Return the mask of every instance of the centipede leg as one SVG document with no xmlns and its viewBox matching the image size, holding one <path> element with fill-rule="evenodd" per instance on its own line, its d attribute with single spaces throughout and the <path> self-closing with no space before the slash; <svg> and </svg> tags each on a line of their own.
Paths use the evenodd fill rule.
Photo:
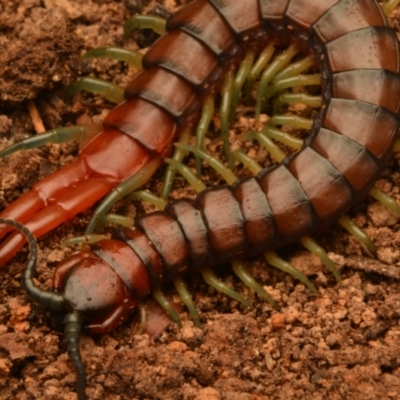
<svg viewBox="0 0 400 400">
<path fill-rule="evenodd" d="M 260 54 L 249 73 L 247 80 L 245 84 L 245 89 L 244 89 L 246 101 L 247 104 L 251 104 L 252 100 L 251 94 L 255 83 L 266 66 L 272 58 L 275 52 L 275 47 L 276 43 L 273 41 L 271 41 Z"/>
<path fill-rule="evenodd" d="M 198 312 L 190 294 L 184 281 L 180 277 L 173 280 L 174 285 L 184 304 L 185 304 L 197 327 L 200 327 L 200 318 Z M 149 192 L 145 191 L 136 191 L 129 195 L 129 200 L 142 200 L 152 204 L 157 208 L 163 210 L 167 204 L 166 201 L 160 198 Z M 177 317 L 175 312 L 170 312 L 173 308 L 160 289 L 154 294 L 155 298 L 164 309 L 174 320 L 178 321 Z M 110 219 L 115 223 L 119 222 L 114 216 Z M 175 162 L 179 162 L 175 160 Z M 132 227 L 132 220 L 131 225 Z"/>
<path fill-rule="evenodd" d="M 295 94 L 291 93 L 283 93 L 277 97 L 274 101 L 273 106 L 274 112 L 279 112 L 284 104 L 303 104 L 312 107 L 320 107 L 322 104 L 322 96 L 315 96 L 302 93 Z"/>
<path fill-rule="evenodd" d="M 216 277 L 211 270 L 207 269 L 202 272 L 203 279 L 211 286 L 217 290 L 227 295 L 233 299 L 242 303 L 247 307 L 251 308 L 251 304 L 238 293 L 230 288 Z M 259 285 L 255 281 L 246 271 L 244 265 L 237 259 L 234 268 L 235 271 L 245 284 L 259 293 L 272 304 L 276 306 L 273 300 L 267 292 Z M 197 326 L 199 326 L 199 320 L 198 313 L 194 305 L 183 281 L 179 279 L 175 279 L 174 284 L 183 301 L 189 310 Z M 198 178 L 179 162 L 168 158 L 166 162 L 174 164 L 181 174 L 185 170 L 184 176 L 196 190 L 199 192 L 205 188 L 204 185 Z M 144 200 L 149 202 L 156 206 L 160 209 L 164 208 L 165 202 L 148 192 L 141 191 L 132 193 L 131 197 Z M 176 315 L 170 313 L 172 307 L 162 294 L 158 289 L 154 297 L 159 301 L 161 305 L 171 316 L 176 321 Z M 183 144 L 179 147 L 185 147 Z"/>
<path fill-rule="evenodd" d="M 281 161 L 283 154 L 280 154 L 280 149 L 274 147 L 269 140 L 268 142 L 266 137 L 274 139 L 297 150 L 301 148 L 303 141 L 285 132 L 270 127 L 276 125 L 287 125 L 299 128 L 310 130 L 312 124 L 311 120 L 306 119 L 296 116 L 286 116 L 280 115 L 272 117 L 267 126 L 263 129 L 262 133 L 255 133 L 254 136 L 265 146 L 275 159 Z M 376 247 L 365 231 L 347 216 L 345 215 L 338 221 L 341 226 L 360 241 L 364 248 L 370 256 L 374 257 L 376 253 Z M 393 211 L 400 216 L 400 207 L 394 198 L 385 194 L 385 193 L 374 186 L 370 191 L 370 195 Z M 396 151 L 396 145 L 393 150 Z M 328 264 L 326 264 L 330 268 Z"/>
<path fill-rule="evenodd" d="M 201 327 L 200 319 L 199 314 L 190 294 L 187 288 L 186 284 L 183 279 L 179 278 L 173 280 L 174 285 L 182 300 L 186 306 L 194 322 L 197 327 Z"/>
<path fill-rule="evenodd" d="M 76 186 L 72 187 L 64 193 L 58 197 L 57 203 L 42 209 L 43 204 L 40 198 L 35 195 L 35 192 L 31 197 L 30 193 L 19 198 L 28 202 L 24 203 L 16 202 L 16 209 L 20 220 L 24 221 L 28 218 L 30 219 L 24 224 L 38 237 L 53 229 L 70 218 L 70 214 L 74 215 L 87 209 L 92 205 L 92 196 L 99 196 L 95 198 L 100 198 L 107 194 L 116 184 L 110 179 L 91 177 L 86 180 L 79 182 Z M 25 243 L 25 239 L 20 233 L 13 233 L 2 243 L 0 255 L 1 262 L 4 263 Z M 13 215 L 14 208 L 10 207 L 7 211 L 7 213 L 3 212 L 2 217 L 15 219 Z M 26 212 L 22 213 L 21 207 L 26 207 Z M 5 234 L 8 230 L 4 229 L 1 234 Z M 86 196 L 90 192 L 90 197 Z M 33 214 L 33 216 L 29 218 Z"/>
<path fill-rule="evenodd" d="M 289 64 L 291 59 L 300 52 L 296 45 L 291 45 L 280 55 L 275 58 L 267 67 L 262 74 L 256 98 L 256 103 L 255 116 L 256 124 L 258 124 L 260 117 L 261 111 L 264 105 L 265 101 L 265 94 L 269 83 L 276 75 L 279 72 Z"/>
<path fill-rule="evenodd" d="M 376 247 L 365 231 L 353 221 L 346 215 L 344 215 L 339 219 L 338 223 L 353 236 L 357 238 L 363 246 L 364 248 L 371 257 L 374 258 L 377 250 Z"/>
<path fill-rule="evenodd" d="M 103 220 L 105 215 L 116 202 L 143 185 L 148 182 L 159 166 L 161 165 L 162 161 L 159 157 L 157 157 L 147 163 L 141 170 L 110 190 L 108 194 L 96 209 L 93 214 L 92 218 L 87 227 L 85 234 L 91 234 L 96 228 L 98 224 L 103 225 Z"/>
<path fill-rule="evenodd" d="M 128 65 L 140 70 L 142 69 L 142 64 L 143 54 L 137 51 L 118 47 L 103 47 L 99 48 L 96 48 L 88 51 L 83 55 L 82 59 L 97 58 L 108 58 L 113 60 L 126 62 Z"/>
<path fill-rule="evenodd" d="M 382 9 L 385 15 L 387 16 L 400 4 L 400 0 L 386 0 L 382 5 Z"/>
<path fill-rule="evenodd" d="M 107 238 L 107 235 L 91 234 L 87 235 L 75 237 L 68 239 L 61 244 L 61 247 L 71 247 L 77 245 L 86 245 L 98 242 L 99 241 Z"/>
<path fill-rule="evenodd" d="M 138 329 L 134 332 L 132 332 L 132 335 L 136 334 L 138 335 L 142 334 L 145 328 L 146 323 L 147 319 L 147 314 L 146 309 L 143 303 L 141 302 L 139 302 L 137 306 L 139 311 L 140 317 L 140 321 Z"/>
<path fill-rule="evenodd" d="M 89 77 L 85 77 L 77 80 L 68 85 L 65 91 L 65 95 L 66 99 L 83 90 L 93 93 L 102 95 L 108 100 L 115 103 L 121 103 L 124 99 L 124 90 L 118 86 L 99 79 Z M 143 54 L 138 51 L 131 50 L 123 48 L 110 46 L 111 47 L 103 47 L 90 50 L 84 54 L 83 59 L 96 58 L 107 58 L 118 61 L 122 61 L 139 70 L 143 68 L 142 64 Z M 156 32 L 161 34 L 165 32 L 165 20 L 159 17 L 145 16 L 138 15 L 131 18 L 126 24 L 126 34 L 129 34 L 132 29 L 141 28 L 139 29 L 150 28 Z"/>
<path fill-rule="evenodd" d="M 139 14 L 141 15 L 135 15 L 126 21 L 123 28 L 124 30 L 124 35 L 127 36 L 133 31 L 137 29 L 150 29 L 157 33 L 161 35 L 166 32 L 166 19 L 153 15 L 145 15 Z"/>
<path fill-rule="evenodd" d="M 284 125 L 289 126 L 300 129 L 311 130 L 312 127 L 314 122 L 312 119 L 304 118 L 297 115 L 275 115 L 271 117 L 271 118 L 268 122 L 268 126 Z"/>
<path fill-rule="evenodd" d="M 170 165 L 168 165 L 165 175 L 161 192 L 161 199 L 167 199 L 170 193 L 176 173 L 176 170 Z M 189 142 L 191 135 L 191 130 L 190 126 L 181 132 L 177 143 L 186 144 Z M 172 158 L 179 162 L 183 161 L 187 154 L 187 152 L 175 147 L 174 152 Z"/>
<path fill-rule="evenodd" d="M 199 315 L 184 281 L 180 278 L 178 278 L 173 281 L 174 285 L 182 300 L 188 309 L 194 321 L 196 326 L 200 327 L 200 322 Z M 166 201 L 156 196 L 149 192 L 143 191 L 135 191 L 128 196 L 130 200 L 142 200 L 150 203 L 157 207 L 158 209 L 163 210 L 166 205 Z M 153 296 L 156 300 L 178 325 L 180 328 L 182 325 L 179 316 L 171 304 L 165 296 L 161 289 L 158 289 L 153 292 Z M 103 235 L 95 235 L 89 234 L 79 237 L 73 238 L 64 243 L 66 245 L 87 244 L 96 242 L 104 238 Z M 106 221 L 127 227 L 131 227 L 133 225 L 133 221 L 126 217 L 115 214 L 109 214 L 105 216 Z M 140 310 L 141 317 L 140 330 L 144 329 L 146 311 L 143 306 Z"/>
<path fill-rule="evenodd" d="M 97 78 L 88 77 L 84 77 L 70 83 L 65 90 L 64 95 L 67 100 L 77 93 L 84 90 L 96 94 L 100 94 L 108 100 L 115 103 L 121 103 L 124 99 L 124 89 L 118 86 Z M 94 58 L 109 58 L 114 60 L 126 62 L 129 65 L 139 70 L 142 70 L 142 62 L 143 56 L 140 52 L 117 47 L 104 47 L 90 50 L 84 54 L 83 59 Z"/>
<path fill-rule="evenodd" d="M 348 216 L 344 215 L 339 219 L 338 223 L 345 229 L 359 240 L 362 244 L 368 253 L 372 256 L 376 254 L 376 247 L 368 236 L 356 223 L 351 220 Z M 267 149 L 273 156 L 277 160 L 282 161 L 285 154 L 281 152 L 271 140 L 262 134 L 258 132 L 255 136 L 263 146 L 264 145 Z M 318 256 L 322 255 L 321 259 L 324 263 L 329 269 L 333 268 L 332 272 L 339 281 L 340 277 L 337 270 L 335 266 L 328 261 L 328 264 L 325 263 L 323 253 L 317 250 L 316 252 L 309 250 Z M 288 120 L 292 123 L 298 124 L 300 121 L 295 118 Z M 302 238 L 301 243 L 307 248 L 305 240 L 306 238 Z M 277 265 L 280 265 L 285 268 L 284 264 L 277 260 Z M 270 260 L 274 260 L 274 256 L 270 256 Z M 289 138 L 290 135 L 286 134 L 286 138 Z M 299 145 L 296 143 L 296 147 Z"/>
<path fill-rule="evenodd" d="M 233 71 L 228 71 L 225 76 L 221 91 L 221 104 L 220 108 L 221 130 L 221 137 L 223 141 L 224 149 L 225 154 L 228 160 L 231 160 L 230 155 L 229 132 L 229 115 L 231 107 L 232 96 L 233 92 L 233 83 L 234 75 Z"/>
<path fill-rule="evenodd" d="M 184 304 L 185 304 L 197 327 L 200 327 L 200 320 L 198 312 L 190 294 L 184 281 L 180 277 L 173 280 L 174 285 Z M 160 198 L 149 192 L 145 191 L 136 191 L 129 195 L 129 200 L 141 200 L 150 203 L 160 210 L 164 209 L 167 203 L 164 199 Z M 176 321 L 178 321 L 175 311 L 170 303 L 161 290 L 159 289 L 153 295 L 165 311 Z M 114 218 L 112 218 L 113 222 L 119 222 Z M 132 220 L 131 225 L 132 227 Z"/>
<path fill-rule="evenodd" d="M 230 156 L 229 133 L 229 124 L 233 122 L 236 109 L 239 103 L 240 93 L 243 86 L 253 65 L 255 57 L 255 53 L 253 51 L 249 51 L 246 55 L 239 67 L 238 71 L 234 77 L 231 71 L 227 74 L 222 87 L 221 94 L 222 100 L 220 109 L 221 131 L 221 135 L 224 145 L 225 154 L 230 163 L 233 163 Z"/>
<path fill-rule="evenodd" d="M 250 302 L 245 299 L 238 293 L 232 289 L 223 282 L 217 278 L 215 274 L 211 269 L 208 268 L 201 271 L 201 274 L 205 282 L 216 290 L 241 303 L 248 308 L 251 309 L 253 308 Z"/>
<path fill-rule="evenodd" d="M 296 76 L 287 77 L 278 79 L 274 79 L 274 80 L 268 89 L 265 94 L 266 98 L 269 98 L 275 95 L 278 91 L 290 88 L 307 86 L 311 86 L 315 85 L 320 86 L 321 82 L 321 74 L 312 74 L 306 75 L 300 74 Z"/>
<path fill-rule="evenodd" d="M 116 104 L 121 103 L 124 99 L 124 89 L 116 85 L 100 79 L 89 77 L 84 77 L 76 80 L 69 84 L 65 90 L 64 95 L 67 100 L 71 98 L 75 94 L 79 92 L 84 90 L 94 94 L 99 94 L 108 100 Z"/>
<path fill-rule="evenodd" d="M 396 200 L 392 197 L 386 194 L 386 193 L 374 186 L 369 192 L 370 195 L 388 208 L 395 212 L 399 217 L 400 215 L 400 207 Z"/>
<path fill-rule="evenodd" d="M 299 271 L 289 263 L 287 261 L 283 260 L 274 252 L 271 251 L 264 254 L 269 264 L 290 274 L 304 283 L 311 291 L 316 292 L 316 288 L 303 273 Z M 198 153 L 201 157 L 207 161 L 210 166 L 214 169 L 230 184 L 234 183 L 237 179 L 230 169 L 227 168 L 221 163 L 213 157 L 206 153 L 197 149 L 192 148 L 192 153 Z M 303 241 L 307 244 L 306 248 L 310 247 L 313 249 L 312 253 L 316 254 L 327 267 L 333 273 L 337 280 L 340 280 L 340 275 L 336 267 L 326 254 L 324 250 L 319 246 L 310 237 L 304 237 Z M 254 174 L 258 173 L 262 168 L 253 159 L 252 161 L 251 167 Z M 242 152 L 242 157 L 237 155 L 241 153 L 237 151 L 233 153 L 234 159 L 239 159 L 244 162 L 247 167 L 247 159 Z M 275 144 L 271 142 L 271 145 L 275 148 L 275 152 L 281 151 Z M 185 178 L 189 171 L 185 171 Z M 183 168 L 180 170 L 181 174 L 184 170 Z M 185 146 L 188 150 L 191 147 Z M 284 157 L 285 153 L 282 153 L 282 157 Z"/>
<path fill-rule="evenodd" d="M 324 249 L 315 242 L 315 240 L 308 236 L 302 236 L 299 241 L 304 247 L 319 258 L 322 262 L 332 273 L 335 277 L 337 281 L 341 280 L 340 274 L 336 266 L 326 253 Z M 236 150 L 232 155 L 237 160 L 244 164 L 255 176 L 261 171 L 261 167 L 256 161 L 252 159 L 240 150 Z"/>
<path fill-rule="evenodd" d="M 259 296 L 263 298 L 275 308 L 279 307 L 269 293 L 259 284 L 247 270 L 242 262 L 238 260 L 234 260 L 231 264 L 234 272 L 242 281 L 245 285 L 255 291 Z"/>
<path fill-rule="evenodd" d="M 237 73 L 234 79 L 233 86 L 232 96 L 230 110 L 229 122 L 232 124 L 234 121 L 235 116 L 237 107 L 239 103 L 241 91 L 244 84 L 248 78 L 251 70 L 254 64 L 255 54 L 253 51 L 249 51 L 243 60 L 240 65 Z"/>
<path fill-rule="evenodd" d="M 79 126 L 74 126 L 59 128 L 47 131 L 39 135 L 33 136 L 18 142 L 0 151 L 0 159 L 20 150 L 32 149 L 40 147 L 46 144 L 55 143 L 60 144 L 69 142 L 74 140 L 80 143 L 86 143 L 104 129 L 101 125 L 81 125 Z"/>
<path fill-rule="evenodd" d="M 312 57 L 308 56 L 300 60 L 292 63 L 277 74 L 276 75 L 272 83 L 272 85 L 276 82 L 283 79 L 293 77 L 300 74 L 300 73 L 304 72 L 315 65 L 315 61 Z"/>
<path fill-rule="evenodd" d="M 191 151 L 195 154 L 196 152 L 202 158 L 226 180 L 228 184 L 234 183 L 237 179 L 237 178 L 230 169 L 226 168 L 223 164 L 206 152 L 186 146 L 181 146 Z M 289 273 L 294 277 L 299 279 L 313 291 L 317 291 L 314 286 L 303 273 L 299 271 L 286 261 L 278 258 L 278 256 L 272 257 L 269 258 L 275 263 L 272 265 Z M 204 189 L 204 184 L 197 178 L 193 174 L 187 167 L 182 165 L 177 167 L 179 167 L 179 171 L 198 192 Z M 245 275 L 244 266 L 241 266 L 241 261 L 237 260 L 234 265 L 234 271 L 239 271 L 238 277 L 246 284 L 250 282 Z M 263 297 L 273 305 L 274 304 L 269 294 L 264 291 L 264 289 L 258 287 L 255 290 L 255 286 L 251 282 L 248 286 L 256 291 L 261 290 L 263 293 Z M 204 277 L 204 279 L 211 278 L 209 274 Z M 218 290 L 219 285 L 213 286 Z M 240 273 L 240 267 L 242 267 L 242 273 Z M 174 162 L 172 161 L 167 159 L 167 162 Z"/>
<path fill-rule="evenodd" d="M 275 80 L 267 91 L 266 98 L 272 97 L 279 91 L 295 87 L 313 86 L 315 85 L 319 86 L 321 82 L 321 74 L 300 75 L 277 80 Z M 298 103 L 308 105 L 314 107 L 319 107 L 322 103 L 322 96 L 314 96 L 304 93 L 281 93 L 274 101 L 274 112 L 279 112 L 284 103 Z"/>
<path fill-rule="evenodd" d="M 210 123 L 214 113 L 215 104 L 214 97 L 208 95 L 205 100 L 204 100 L 201 117 L 196 130 L 196 143 L 195 148 L 202 149 L 204 145 L 204 140 L 209 128 Z M 197 176 L 201 176 L 201 160 L 199 157 L 195 157 L 196 166 L 196 170 Z"/>
<path fill-rule="evenodd" d="M 179 315 L 175 309 L 173 308 L 171 304 L 160 289 L 154 289 L 152 293 L 154 298 L 156 299 L 156 300 L 161 306 L 171 317 L 176 323 L 180 329 L 181 327 L 182 329 L 182 324 L 181 319 Z"/>
<path fill-rule="evenodd" d="M 272 266 L 282 271 L 291 275 L 295 278 L 302 282 L 315 294 L 319 293 L 316 288 L 312 282 L 307 278 L 305 274 L 298 270 L 294 267 L 287 261 L 279 257 L 275 251 L 270 250 L 266 252 L 265 251 L 264 256 L 267 262 Z"/>
</svg>

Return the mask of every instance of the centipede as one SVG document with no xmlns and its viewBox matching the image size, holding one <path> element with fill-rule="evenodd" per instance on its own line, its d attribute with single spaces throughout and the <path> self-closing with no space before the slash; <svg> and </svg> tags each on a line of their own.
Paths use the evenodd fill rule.
<svg viewBox="0 0 400 400">
<path fill-rule="evenodd" d="M 259 319 L 269 316 L 261 328 L 248 316 L 227 318 L 226 333 L 207 326 L 206 333 L 186 326 L 170 346 L 177 358 L 169 356 L 163 361 L 167 369 L 179 371 L 184 377 L 178 379 L 174 374 L 164 380 L 166 393 L 162 395 L 152 376 L 136 367 L 159 357 L 157 350 L 143 351 L 143 339 L 128 339 L 95 374 L 88 371 L 78 345 L 81 330 L 103 334 L 115 331 L 150 293 L 159 293 L 166 282 L 180 282 L 190 272 L 198 272 L 214 280 L 212 269 L 228 263 L 255 258 L 270 250 L 300 241 L 316 232 L 325 230 L 341 219 L 344 213 L 367 196 L 392 158 L 398 132 L 400 101 L 400 67 L 399 46 L 395 31 L 390 27 L 380 4 L 374 0 L 328 1 L 195 0 L 180 8 L 166 21 L 166 31 L 143 56 L 143 69 L 125 89 L 125 100 L 109 113 L 99 131 L 84 147 L 77 161 L 43 180 L 0 214 L 0 232 L 8 237 L 0 245 L 1 265 L 9 261 L 28 239 L 33 254 L 23 272 L 23 287 L 30 298 L 52 312 L 64 314 L 65 334 L 70 360 L 78 376 L 78 398 L 104 398 L 105 393 L 96 393 L 96 384 L 101 383 L 122 398 L 178 398 L 198 395 L 219 398 L 225 390 L 256 396 L 271 396 L 272 375 L 287 368 L 289 357 L 294 359 L 290 370 L 297 383 L 301 382 L 302 356 L 310 356 L 315 367 L 309 384 L 314 388 L 328 377 L 320 369 L 332 365 L 341 371 L 353 363 L 368 366 L 378 359 L 372 353 L 363 361 L 348 358 L 346 362 L 337 361 L 344 338 L 331 335 L 319 349 L 310 350 L 304 331 L 309 330 L 313 346 L 321 338 L 305 315 L 308 305 L 302 310 L 289 307 L 296 298 L 313 294 L 309 287 L 300 285 L 291 292 L 282 292 L 261 309 Z M 165 209 L 139 217 L 132 228 L 117 228 L 110 239 L 99 240 L 61 262 L 54 271 L 52 291 L 41 289 L 33 279 L 37 252 L 35 239 L 88 208 L 105 195 L 121 199 L 116 190 L 133 190 L 126 182 L 144 171 L 150 175 L 172 151 L 173 143 L 198 125 L 207 101 L 229 91 L 231 77 L 246 64 L 248 59 L 260 57 L 270 48 L 277 52 L 274 62 L 291 64 L 287 54 L 309 56 L 320 70 L 321 106 L 314 113 L 309 135 L 294 153 L 278 160 L 279 164 L 225 186 L 202 190 L 194 199 L 181 199 L 170 202 Z M 345 328 L 354 335 L 352 324 L 358 326 L 366 336 L 358 341 L 373 341 L 378 350 L 382 377 L 393 387 L 400 356 L 390 344 L 394 337 L 399 316 L 395 285 L 383 293 L 371 285 L 356 283 L 355 304 Z M 207 374 L 208 364 L 213 357 L 210 343 L 233 341 L 242 355 L 239 373 L 231 366 L 232 352 Z M 312 301 L 335 315 L 327 322 L 342 321 L 341 308 L 348 300 L 334 294 L 335 288 L 326 288 Z M 255 92 L 241 95 L 256 100 L 255 112 L 257 124 L 266 101 L 262 88 L 269 92 L 280 91 L 261 79 Z M 389 297 L 393 305 L 393 311 L 384 310 L 379 317 L 359 300 L 365 293 L 372 298 Z M 16 335 L 6 334 L 0 340 L 0 348 L 15 354 Z M 299 335 L 303 339 L 293 347 L 283 346 L 277 337 L 292 327 L 290 341 Z M 246 342 L 245 336 L 256 338 L 262 349 L 254 365 L 250 363 L 254 356 Z M 77 88 L 96 92 L 101 83 L 84 79 L 77 82 Z M 58 396 L 54 379 L 45 386 L 42 396 Z M 66 129 L 70 135 L 93 134 L 91 128 Z M 202 339 L 205 357 L 194 356 L 191 350 Z M 128 368 L 134 368 L 133 384 L 125 383 Z M 236 373 L 251 376 L 243 389 Z M 290 312 L 285 316 L 275 305 L 284 301 Z M 343 383 L 337 378 L 324 393 L 337 389 Z M 75 375 L 69 374 L 66 380 L 73 391 Z M 195 378 L 185 393 L 185 376 Z M 51 373 L 51 365 L 46 365 L 41 380 Z M 224 149 L 229 162 L 231 155 L 225 137 Z M 294 98 L 305 103 L 313 99 L 303 95 Z M 290 348 L 289 355 L 280 360 L 280 351 Z M 247 287 L 256 291 L 260 286 L 248 282 Z M 381 322 L 388 315 L 392 317 L 391 325 Z M 136 353 L 128 347 L 136 340 Z M 24 347 L 21 351 L 28 359 L 30 352 Z M 103 163 L 104 156 L 115 163 Z M 347 387 L 345 396 L 354 393 Z M 234 300 L 242 299 L 229 292 Z M 290 101 L 284 95 L 279 101 Z M 166 309 L 171 304 L 162 300 Z M 296 332 L 296 322 L 302 325 Z"/>
</svg>

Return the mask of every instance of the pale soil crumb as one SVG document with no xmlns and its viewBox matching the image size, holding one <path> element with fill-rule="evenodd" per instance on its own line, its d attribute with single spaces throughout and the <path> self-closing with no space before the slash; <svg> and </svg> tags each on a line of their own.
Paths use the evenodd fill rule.
<svg viewBox="0 0 400 400">
<path fill-rule="evenodd" d="M 342 272 L 343 280 L 338 284 L 320 261 L 295 245 L 278 250 L 279 254 L 303 271 L 316 285 L 319 295 L 315 296 L 301 283 L 269 267 L 260 259 L 247 262 L 249 270 L 278 303 L 278 311 L 246 289 L 227 269 L 220 276 L 255 305 L 250 311 L 209 288 L 196 276 L 188 278 L 188 284 L 201 315 L 202 329 L 196 328 L 185 310 L 180 308 L 184 327 L 180 330 L 155 308 L 152 312 L 153 328 L 147 334 L 137 335 L 138 319 L 137 314 L 109 335 L 82 335 L 81 346 L 88 376 L 87 394 L 89 399 L 124 400 L 142 399 L 183 400 L 339 399 L 400 399 L 400 254 L 399 220 L 375 201 L 367 200 L 349 214 L 366 229 L 378 246 L 378 259 L 369 259 L 358 242 L 336 226 L 317 236 L 317 240 L 326 250 Z M 122 39 L 122 25 L 131 13 L 124 3 L 132 9 L 138 6 L 137 1 L 79 0 L 10 0 L 0 4 L 0 23 L 2 27 L 0 65 L 5 72 L 0 78 L 0 143 L 1 147 L 34 133 L 26 106 L 26 100 L 33 100 L 47 129 L 81 122 L 100 121 L 112 106 L 90 95 L 79 95 L 69 103 L 63 102 L 62 91 L 75 77 L 92 74 L 123 86 L 134 72 L 121 63 L 104 60 L 81 61 L 85 49 L 110 45 L 137 48 L 134 38 Z M 0 273 L 0 400 L 57 399 L 74 400 L 76 377 L 67 355 L 61 332 L 54 327 L 47 312 L 29 302 L 20 285 L 21 273 L 28 250 L 23 250 Z M 39 179 L 74 159 L 77 153 L 77 146 L 68 144 L 23 152 L 1 161 L 0 210 Z M 42 285 L 48 287 L 53 269 L 71 250 L 60 248 L 60 244 L 68 238 L 82 234 L 91 215 L 90 211 L 75 218 L 40 241 L 41 255 L 38 278 Z M 400 182 L 398 154 L 384 172 L 378 187 L 398 197 Z M 245 147 L 259 162 L 266 162 L 266 151 Z M 174 195 L 193 193 L 181 182 Z M 220 149 L 218 139 L 208 139 L 209 149 Z M 239 124 L 245 130 L 249 125 L 247 116 L 240 116 Z M 168 286 L 165 292 L 170 299 L 176 300 L 176 293 Z M 176 9 L 178 1 L 167 1 L 168 10 Z M 216 178 L 214 171 L 204 178 L 211 184 Z M 155 179 L 150 188 L 155 191 L 161 186 Z M 156 5 L 151 1 L 146 10 Z"/>
</svg>

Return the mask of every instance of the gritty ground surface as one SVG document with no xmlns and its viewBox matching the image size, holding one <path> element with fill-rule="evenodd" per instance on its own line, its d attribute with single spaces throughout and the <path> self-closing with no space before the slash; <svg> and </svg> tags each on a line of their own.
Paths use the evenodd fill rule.
<svg viewBox="0 0 400 400">
<path fill-rule="evenodd" d="M 186 312 L 182 311 L 183 329 L 167 322 L 164 329 L 156 328 L 158 336 L 134 335 L 138 325 L 137 314 L 109 335 L 82 335 L 81 349 L 88 376 L 87 394 L 90 399 L 187 399 L 196 400 L 323 399 L 400 399 L 400 236 L 398 219 L 370 198 L 350 212 L 351 217 L 363 226 L 378 246 L 377 259 L 369 258 L 355 239 L 336 226 L 316 237 L 340 268 L 344 279 L 339 284 L 318 260 L 297 245 L 283 248 L 278 252 L 311 278 L 318 288 L 319 296 L 315 296 L 302 284 L 283 273 L 273 270 L 260 259 L 247 262 L 248 268 L 280 305 L 277 311 L 246 288 L 226 269 L 219 274 L 227 282 L 254 303 L 254 310 L 248 310 L 206 286 L 197 276 L 189 277 L 188 282 L 201 315 L 203 329 L 197 329 Z M 86 49 L 109 45 L 137 48 L 136 39 L 145 47 L 148 36 L 123 39 L 122 24 L 135 11 L 146 6 L 135 1 L 87 0 L 0 0 L 0 149 L 35 133 L 31 109 L 38 110 L 46 129 L 73 124 L 101 122 L 111 106 L 99 98 L 88 95 L 77 95 L 72 102 L 63 102 L 62 89 L 78 76 L 91 74 L 123 86 L 135 72 L 121 63 L 103 60 L 82 61 L 80 57 Z M 24 249 L 0 273 L 0 399 L 75 399 L 75 375 L 67 356 L 62 335 L 52 324 L 48 313 L 29 302 L 20 286 L 21 272 L 28 253 Z M 17 198 L 38 180 L 75 159 L 79 148 L 76 144 L 49 146 L 12 155 L 1 162 L 0 210 Z M 89 211 L 65 224 L 39 241 L 41 250 L 38 280 L 45 287 L 50 287 L 52 270 L 71 250 L 59 247 L 65 239 L 82 234 L 93 211 Z M 377 184 L 400 201 L 399 154 L 384 172 Z M 265 161 L 265 151 L 252 148 L 252 143 L 245 143 L 245 150 L 260 161 Z M 206 142 L 210 151 L 221 150 L 221 143 L 217 133 Z M 173 196 L 188 195 L 182 180 L 178 180 Z M 209 184 L 221 184 L 215 173 L 210 171 L 203 178 Z M 149 188 L 157 193 L 163 174 L 159 172 Z M 243 116 L 236 124 L 237 131 L 246 130 L 247 119 Z M 179 304 L 174 291 L 168 286 L 165 293 Z M 178 2 L 167 0 L 164 5 L 172 12 Z M 151 314 L 162 325 L 164 321 L 157 310 Z M 133 205 L 127 208 L 131 215 L 137 210 Z M 145 10 L 151 9 L 156 4 L 152 3 Z"/>
</svg>

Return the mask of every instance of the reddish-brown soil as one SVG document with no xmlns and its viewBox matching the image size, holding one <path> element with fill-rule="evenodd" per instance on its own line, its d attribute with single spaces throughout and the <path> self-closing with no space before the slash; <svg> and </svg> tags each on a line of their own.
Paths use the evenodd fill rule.
<svg viewBox="0 0 400 400">
<path fill-rule="evenodd" d="M 279 250 L 280 255 L 304 272 L 317 285 L 319 296 L 313 295 L 302 283 L 270 267 L 261 259 L 246 262 L 248 268 L 277 301 L 280 310 L 275 310 L 232 276 L 230 268 L 222 269 L 220 277 L 254 303 L 254 310 L 248 310 L 204 284 L 198 276 L 188 277 L 188 283 L 201 315 L 202 329 L 197 329 L 186 312 L 182 310 L 183 329 L 164 321 L 157 310 L 149 313 L 165 328 L 157 328 L 158 336 L 134 335 L 138 325 L 136 314 L 111 334 L 98 336 L 86 334 L 82 336 L 81 349 L 88 376 L 87 394 L 90 399 L 124 400 L 128 399 L 243 400 L 278 399 L 400 399 L 400 235 L 398 218 L 370 198 L 349 213 L 366 230 L 377 246 L 377 258 L 369 258 L 357 241 L 337 226 L 316 236 L 341 270 L 343 280 L 338 284 L 320 261 L 296 244 Z M 78 77 L 91 74 L 124 86 L 135 72 L 121 63 L 106 60 L 82 61 L 81 56 L 86 49 L 110 45 L 137 48 L 135 39 L 145 46 L 153 40 L 148 34 L 123 39 L 122 24 L 135 10 L 146 11 L 154 8 L 155 2 L 95 0 L 1 0 L 0 5 L 0 149 L 33 134 L 39 121 L 28 109 L 36 109 L 46 129 L 72 124 L 100 122 L 111 108 L 110 104 L 95 96 L 78 94 L 72 102 L 64 102 L 62 92 L 67 84 Z M 53 326 L 48 313 L 28 300 L 20 285 L 21 272 L 28 253 L 25 248 L 0 273 L 0 399 L 75 399 L 75 373 L 67 356 L 62 334 Z M 38 180 L 75 159 L 78 152 L 78 144 L 56 145 L 20 152 L 0 161 L 0 210 L 17 198 Z M 38 280 L 43 287 L 50 287 L 52 270 L 72 250 L 60 248 L 60 244 L 68 238 L 82 234 L 93 210 L 89 210 L 41 239 L 39 243 L 41 249 Z M 399 153 L 384 171 L 377 185 L 400 201 Z M 251 149 L 252 143 L 246 143 L 244 148 L 260 161 L 265 160 L 265 150 Z M 207 141 L 209 151 L 222 149 L 219 137 L 217 133 Z M 159 172 L 148 188 L 156 192 L 160 189 L 163 173 Z M 183 180 L 178 180 L 173 196 L 188 195 Z M 220 184 L 221 180 L 211 171 L 203 177 L 207 184 Z M 165 0 L 162 6 L 171 12 L 184 1 Z M 247 121 L 244 114 L 235 125 L 237 131 L 246 129 Z M 179 304 L 175 291 L 167 285 L 166 294 Z M 132 204 L 127 210 L 132 216 L 137 210 Z M 392 24 L 398 26 L 394 13 Z M 146 304 L 154 309 L 150 299 Z M 123 213 L 123 206 L 115 210 Z"/>
</svg>

